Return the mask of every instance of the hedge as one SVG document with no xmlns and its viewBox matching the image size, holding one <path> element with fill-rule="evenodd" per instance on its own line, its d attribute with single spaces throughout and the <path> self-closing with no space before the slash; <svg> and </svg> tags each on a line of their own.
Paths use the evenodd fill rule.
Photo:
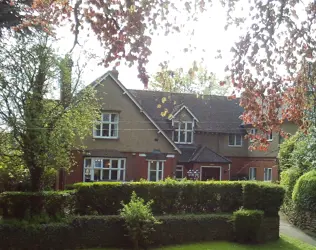
<svg viewBox="0 0 316 250">
<path fill-rule="evenodd" d="M 136 192 L 138 196 L 142 198 L 146 201 L 153 200 L 152 210 L 154 214 L 168 214 L 191 213 L 231 212 L 239 209 L 242 205 L 242 184 L 238 182 L 190 182 L 142 182 L 120 183 L 78 183 L 74 185 L 77 190 L 76 197 L 76 204 L 77 212 L 84 215 L 88 214 L 111 215 L 117 214 L 119 209 L 122 208 L 121 201 L 127 203 L 130 199 L 132 191 Z"/>
<path fill-rule="evenodd" d="M 308 172 L 300 177 L 297 181 L 294 187 L 292 195 L 292 199 L 297 208 L 303 211 L 305 211 L 316 212 L 316 170 L 315 170 Z"/>
<path fill-rule="evenodd" d="M 260 237 L 260 230 L 263 219 L 263 215 L 264 215 L 263 211 L 257 210 L 244 210 L 243 209 L 233 212 L 234 229 L 236 240 L 237 241 L 241 243 L 259 243 L 263 241 Z"/>
<path fill-rule="evenodd" d="M 285 190 L 282 186 L 275 184 L 266 183 L 258 182 L 245 182 L 243 185 L 243 208 L 251 210 L 262 210 L 266 216 L 277 216 L 284 199 Z"/>
<path fill-rule="evenodd" d="M 26 219 L 33 216 L 36 216 L 45 214 L 50 217 L 64 216 L 68 211 L 73 209 L 73 203 L 74 199 L 73 195 L 73 191 L 47 191 L 43 192 L 4 192 L 0 194 L 0 205 L 3 211 L 3 218 L 7 219 L 8 218 Z"/>
<path fill-rule="evenodd" d="M 118 216 L 81 216 L 73 219 L 67 223 L 52 224 L 31 226 L 24 226 L 5 224 L 0 224 L 0 249 L 32 249 L 36 250 L 43 249 L 76 249 L 81 248 L 112 247 L 121 248 L 130 246 L 129 238 L 125 236 L 126 232 L 123 225 L 123 220 Z M 152 246 L 156 246 L 165 245 L 217 240 L 224 240 L 229 241 L 233 239 L 233 227 L 231 215 L 185 215 L 163 216 L 156 217 L 163 223 L 156 226 L 156 230 L 151 236 Z"/>
</svg>

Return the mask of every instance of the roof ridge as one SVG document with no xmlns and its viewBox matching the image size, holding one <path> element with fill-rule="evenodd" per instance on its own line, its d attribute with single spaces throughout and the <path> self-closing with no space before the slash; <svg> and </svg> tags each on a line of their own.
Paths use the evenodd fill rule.
<svg viewBox="0 0 316 250">
<path fill-rule="evenodd" d="M 197 147 L 195 151 L 193 152 L 192 157 L 190 157 L 189 161 L 193 161 L 197 159 L 196 158 L 199 156 L 206 146 L 199 145 L 201 146 Z"/>
</svg>

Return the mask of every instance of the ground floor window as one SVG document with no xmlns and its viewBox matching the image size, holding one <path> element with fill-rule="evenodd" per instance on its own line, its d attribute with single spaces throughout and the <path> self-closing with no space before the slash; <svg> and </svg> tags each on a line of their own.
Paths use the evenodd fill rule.
<svg viewBox="0 0 316 250">
<path fill-rule="evenodd" d="M 249 170 L 249 180 L 256 180 L 256 168 L 252 167 L 250 167 Z"/>
<path fill-rule="evenodd" d="M 148 180 L 151 181 L 158 181 L 163 180 L 164 166 L 164 161 L 148 161 Z"/>
<path fill-rule="evenodd" d="M 126 164 L 126 160 L 123 158 L 85 158 L 84 161 L 84 181 L 124 181 L 125 179 Z"/>
<path fill-rule="evenodd" d="M 272 168 L 264 168 L 264 181 L 272 181 Z"/>
<path fill-rule="evenodd" d="M 177 165 L 176 168 L 175 174 L 175 178 L 179 180 L 183 179 L 183 166 L 181 165 Z"/>
</svg>

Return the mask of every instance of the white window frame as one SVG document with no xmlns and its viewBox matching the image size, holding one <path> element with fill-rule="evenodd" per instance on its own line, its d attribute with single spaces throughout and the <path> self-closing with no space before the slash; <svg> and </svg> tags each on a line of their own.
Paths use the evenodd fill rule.
<svg viewBox="0 0 316 250">
<path fill-rule="evenodd" d="M 155 181 L 159 181 L 164 179 L 164 165 L 165 161 L 163 160 L 148 160 L 148 175 L 147 180 L 150 181 L 151 181 L 150 178 L 150 173 L 154 171 L 156 172 L 156 180 L 152 180 Z M 152 163 L 156 163 L 156 168 L 155 170 L 151 170 L 150 168 Z M 161 172 L 161 179 L 159 179 L 159 172 Z M 161 165 L 162 169 L 159 169 L 159 168 Z"/>
<path fill-rule="evenodd" d="M 241 134 L 229 134 L 228 139 L 228 146 L 231 147 L 242 147 L 243 143 L 243 139 Z M 233 145 L 229 144 L 230 142 L 229 138 L 230 136 L 234 136 L 234 143 Z M 240 145 L 237 145 L 237 141 L 236 136 L 240 136 Z"/>
<path fill-rule="evenodd" d="M 94 157 L 85 157 L 84 159 L 83 178 L 83 182 L 85 182 L 85 180 L 86 170 L 90 169 L 90 173 L 91 177 L 90 181 L 95 181 L 94 178 L 94 170 L 96 169 L 100 169 L 100 179 L 103 181 L 125 181 L 126 169 L 126 159 L 124 158 L 114 158 Z M 109 179 L 107 180 L 102 180 L 103 176 L 103 171 L 105 171 L 106 170 L 110 171 L 109 172 Z M 114 180 L 111 179 L 112 171 L 117 171 L 117 178 L 118 179 Z M 113 168 L 112 165 L 112 161 L 115 161 L 113 160 L 118 160 L 118 164 L 117 168 Z M 104 168 L 104 162 L 105 160 L 110 162 L 110 167 L 108 168 Z M 99 168 L 95 168 L 95 162 L 97 161 L 101 161 L 101 167 Z M 91 160 L 91 166 L 89 167 L 85 166 L 87 165 L 87 160 Z M 121 172 L 123 169 L 123 176 L 121 179 Z M 123 161 L 123 165 L 122 167 L 122 163 Z"/>
<path fill-rule="evenodd" d="M 178 181 L 179 180 L 183 179 L 184 177 L 184 166 L 182 165 L 176 165 L 175 176 Z M 181 178 L 177 178 L 176 175 L 177 177 L 176 173 L 179 172 L 181 171 L 181 175 L 182 177 Z M 181 170 L 177 169 L 180 168 L 181 168 Z"/>
<path fill-rule="evenodd" d="M 175 128 L 173 132 L 173 140 L 175 143 L 184 144 L 193 144 L 194 135 L 194 121 L 173 121 L 173 125 Z M 180 138 L 181 132 L 184 132 L 185 137 L 185 141 L 183 142 L 180 141 Z M 191 132 L 191 142 L 188 142 L 188 133 Z M 177 133 L 178 135 L 178 139 L 176 142 L 174 134 Z M 188 129 L 188 124 L 192 124 L 192 129 Z M 181 124 L 183 124 L 185 125 L 184 129 L 181 128 Z"/>
<path fill-rule="evenodd" d="M 117 139 L 119 136 L 119 114 L 114 112 L 102 112 L 101 115 L 100 120 L 95 122 L 95 124 L 93 128 L 93 138 L 113 139 Z M 109 127 L 109 136 L 102 136 L 103 127 L 104 125 L 108 125 Z M 111 136 L 112 128 L 111 130 L 112 125 L 114 125 L 117 131 L 116 136 Z M 103 119 L 103 115 L 109 115 L 109 121 L 104 121 Z M 100 135 L 97 135 L 96 132 L 97 131 L 96 126 L 99 125 L 100 125 Z M 117 116 L 117 120 L 115 121 L 111 121 L 112 114 Z"/>
<path fill-rule="evenodd" d="M 271 182 L 273 179 L 273 173 L 272 168 L 264 168 L 264 181 Z M 269 176 L 268 172 L 271 171 L 271 179 L 270 180 L 265 177 L 268 177 Z M 267 170 L 267 175 L 266 173 Z"/>
<path fill-rule="evenodd" d="M 250 167 L 249 170 L 249 180 L 256 180 L 257 178 L 257 168 L 255 167 Z M 253 179 L 253 176 L 253 172 L 255 172 L 255 175 Z"/>
</svg>

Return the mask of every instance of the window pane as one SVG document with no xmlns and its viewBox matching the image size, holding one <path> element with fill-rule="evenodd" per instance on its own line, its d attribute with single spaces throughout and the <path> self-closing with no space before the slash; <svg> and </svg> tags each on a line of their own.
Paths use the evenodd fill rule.
<svg viewBox="0 0 316 250">
<path fill-rule="evenodd" d="M 159 163 L 158 161 L 158 170 L 161 171 L 162 171 L 164 163 L 165 162 L 160 161 Z"/>
<path fill-rule="evenodd" d="M 118 174 L 118 170 L 111 170 L 111 180 L 117 180 Z"/>
<path fill-rule="evenodd" d="M 118 128 L 117 124 L 111 124 L 111 137 L 117 137 L 118 131 L 117 130 L 117 126 Z"/>
<path fill-rule="evenodd" d="M 182 132 L 181 130 L 180 135 L 180 142 L 184 143 L 185 141 L 185 132 Z"/>
<path fill-rule="evenodd" d="M 103 180 L 109 180 L 109 171 L 111 170 L 103 170 Z"/>
<path fill-rule="evenodd" d="M 108 137 L 109 135 L 109 124 L 103 124 L 102 128 L 103 126 L 102 132 L 102 136 Z"/>
<path fill-rule="evenodd" d="M 96 124 L 95 126 L 94 133 L 95 136 L 100 136 L 101 134 L 101 125 L 100 124 Z"/>
<path fill-rule="evenodd" d="M 183 167 L 182 166 L 178 166 L 176 167 L 176 171 L 175 175 L 176 179 L 182 179 L 183 177 Z"/>
<path fill-rule="evenodd" d="M 149 181 L 157 181 L 156 178 L 156 171 L 150 171 Z"/>
<path fill-rule="evenodd" d="M 116 114 L 111 114 L 111 122 L 117 122 L 118 120 L 118 115 Z"/>
<path fill-rule="evenodd" d="M 104 159 L 103 162 L 103 168 L 109 168 L 110 166 L 110 160 L 108 159 Z"/>
<path fill-rule="evenodd" d="M 241 139 L 242 141 L 241 136 L 242 135 L 237 135 L 235 136 L 236 140 L 236 145 L 240 146 L 241 144 Z"/>
<path fill-rule="evenodd" d="M 177 142 L 179 141 L 178 132 L 179 131 L 174 131 L 174 141 Z"/>
<path fill-rule="evenodd" d="M 267 180 L 272 180 L 272 169 L 269 169 L 269 173 L 268 171 L 269 175 L 268 177 L 269 179 Z"/>
<path fill-rule="evenodd" d="M 111 168 L 115 168 L 114 169 L 118 168 L 118 160 L 112 160 Z"/>
<path fill-rule="evenodd" d="M 193 128 L 192 124 L 193 125 L 190 121 L 190 123 L 187 123 L 187 130 L 192 130 L 192 126 Z"/>
<path fill-rule="evenodd" d="M 110 114 L 102 114 L 102 120 L 105 121 L 110 121 Z"/>
<path fill-rule="evenodd" d="M 101 169 L 94 169 L 94 181 L 100 181 L 101 179 Z"/>
<path fill-rule="evenodd" d="M 85 159 L 85 166 L 86 168 L 90 168 L 91 166 L 91 159 L 89 158 L 87 159 Z"/>
<path fill-rule="evenodd" d="M 123 160 L 121 160 L 120 168 L 123 169 L 125 168 L 125 161 Z"/>
<path fill-rule="evenodd" d="M 158 171 L 158 180 L 162 180 L 163 179 L 162 172 L 163 171 Z"/>
<path fill-rule="evenodd" d="M 85 181 L 87 182 L 91 181 L 91 169 L 85 169 Z"/>
<path fill-rule="evenodd" d="M 97 159 L 95 160 L 94 161 L 94 168 L 101 168 L 102 166 L 102 160 L 101 159 Z"/>
<path fill-rule="evenodd" d="M 235 135 L 229 135 L 229 145 L 235 145 Z"/>
<path fill-rule="evenodd" d="M 125 172 L 124 170 L 121 170 L 120 175 L 120 180 L 124 181 L 122 180 L 124 180 L 124 176 Z"/>
<path fill-rule="evenodd" d="M 156 162 L 154 161 L 150 163 L 150 171 L 156 171 Z"/>
<path fill-rule="evenodd" d="M 192 142 L 192 132 L 187 132 L 187 141 L 185 142 L 190 143 Z"/>
</svg>

